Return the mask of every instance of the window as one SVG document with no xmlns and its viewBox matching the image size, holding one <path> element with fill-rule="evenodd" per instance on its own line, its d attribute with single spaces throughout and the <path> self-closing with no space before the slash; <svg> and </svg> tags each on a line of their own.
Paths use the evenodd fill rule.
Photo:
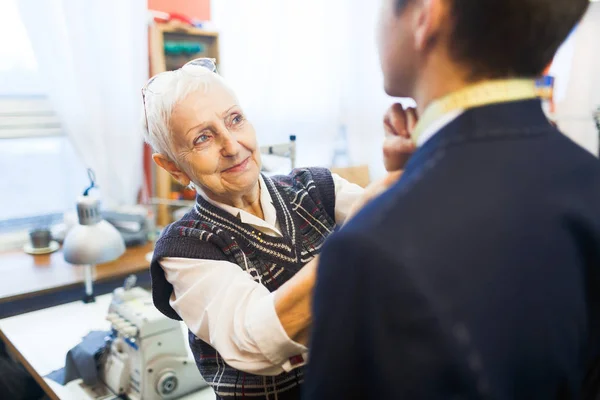
<svg viewBox="0 0 600 400">
<path fill-rule="evenodd" d="M 10 230 L 23 230 L 35 225 L 52 223 L 66 211 L 74 209 L 76 197 L 87 185 L 86 171 L 61 128 L 60 121 L 53 111 L 36 62 L 32 47 L 18 11 L 17 0 L 0 1 L 0 15 L 4 16 L 0 28 L 0 111 L 0 193 L 0 234 Z"/>
<path fill-rule="evenodd" d="M 36 95 L 43 92 L 43 87 L 40 76 L 39 76 L 35 59 L 25 28 L 22 23 L 19 14 L 17 4 L 17 0 L 7 0 L 0 3 L 0 12 L 3 17 L 3 22 L 0 26 L 0 36 L 2 39 L 0 42 L 0 95 L 5 96 L 21 96 Z"/>
</svg>

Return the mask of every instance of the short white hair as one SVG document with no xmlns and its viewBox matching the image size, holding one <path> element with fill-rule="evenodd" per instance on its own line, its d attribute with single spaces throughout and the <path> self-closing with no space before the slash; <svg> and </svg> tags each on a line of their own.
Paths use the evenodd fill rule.
<svg viewBox="0 0 600 400">
<path fill-rule="evenodd" d="M 144 139 L 152 148 L 155 152 L 165 155 L 172 161 L 176 162 L 172 147 L 172 127 L 171 118 L 174 107 L 192 93 L 200 91 L 206 94 L 209 90 L 211 84 L 217 82 L 229 88 L 224 79 L 219 75 L 202 66 L 188 65 L 182 68 L 174 71 L 169 71 L 158 74 L 153 79 L 144 89 L 144 108 L 142 119 Z"/>
</svg>

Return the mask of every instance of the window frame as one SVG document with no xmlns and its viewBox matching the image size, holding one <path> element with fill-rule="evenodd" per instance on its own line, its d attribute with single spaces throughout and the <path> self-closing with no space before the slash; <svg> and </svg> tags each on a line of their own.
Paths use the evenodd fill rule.
<svg viewBox="0 0 600 400">
<path fill-rule="evenodd" d="M 29 138 L 57 136 L 64 136 L 64 132 L 61 126 L 60 120 L 52 108 L 50 101 L 46 96 L 38 95 L 33 96 L 0 96 L 0 139 Z"/>
</svg>

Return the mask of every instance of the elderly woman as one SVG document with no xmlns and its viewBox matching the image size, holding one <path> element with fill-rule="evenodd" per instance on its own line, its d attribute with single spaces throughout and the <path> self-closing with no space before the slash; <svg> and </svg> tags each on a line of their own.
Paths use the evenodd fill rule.
<svg viewBox="0 0 600 400">
<path fill-rule="evenodd" d="M 193 185 L 198 193 L 196 206 L 180 220 L 166 227 L 156 245 L 151 267 L 153 296 L 156 307 L 167 316 L 184 321 L 189 329 L 190 345 L 200 372 L 219 398 L 251 397 L 256 398 L 298 399 L 307 352 L 307 341 L 311 318 L 310 295 L 313 287 L 318 254 L 327 236 L 346 219 L 353 203 L 362 194 L 362 189 L 321 168 L 298 169 L 286 176 L 269 177 L 261 174 L 261 161 L 254 128 L 245 115 L 234 93 L 218 74 L 210 60 L 200 59 L 187 64 L 179 70 L 163 73 L 150 80 L 144 89 L 146 139 L 155 151 L 153 161 L 184 186 Z"/>
<path fill-rule="evenodd" d="M 219 398 L 299 399 L 307 353 L 307 341 L 311 321 L 310 302 L 319 252 L 326 238 L 365 202 L 392 183 L 400 174 L 392 174 L 365 191 L 322 168 L 299 169 L 286 176 L 268 177 L 260 173 L 261 162 L 254 128 L 247 119 L 234 93 L 216 72 L 214 64 L 210 59 L 197 59 L 175 71 L 162 73 L 151 79 L 143 90 L 146 141 L 155 149 L 154 162 L 184 186 L 192 185 L 198 193 L 196 206 L 180 220 L 166 227 L 156 245 L 151 267 L 153 296 L 156 307 L 167 316 L 184 321 L 189 329 L 189 342 L 200 372 Z M 386 116 L 385 127 L 388 137 L 384 146 L 384 157 L 387 168 L 399 168 L 412 148 L 406 129 L 411 123 L 401 107 L 394 106 Z"/>
</svg>

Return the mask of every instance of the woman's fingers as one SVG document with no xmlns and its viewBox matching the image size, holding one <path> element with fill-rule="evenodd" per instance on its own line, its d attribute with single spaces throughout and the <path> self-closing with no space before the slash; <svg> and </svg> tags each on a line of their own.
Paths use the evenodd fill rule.
<svg viewBox="0 0 600 400">
<path fill-rule="evenodd" d="M 415 150 L 415 145 L 412 139 L 399 136 L 389 136 L 385 138 L 383 146 L 383 153 L 384 165 L 387 171 L 396 171 L 404 168 L 407 161 Z"/>
<path fill-rule="evenodd" d="M 407 119 L 407 129 L 409 133 L 413 132 L 418 121 L 418 116 L 417 111 L 414 107 L 410 107 L 406 109 Z"/>
<path fill-rule="evenodd" d="M 395 171 L 403 168 L 410 156 L 414 152 L 415 147 L 410 134 L 413 131 L 418 119 L 417 111 L 413 108 L 406 108 L 405 110 L 401 104 L 396 103 L 389 108 L 384 117 L 384 130 L 386 134 L 383 147 L 384 164 L 387 171 Z"/>
<path fill-rule="evenodd" d="M 389 108 L 384 117 L 384 127 L 386 134 L 394 136 L 398 136 L 409 137 L 408 124 L 408 117 L 406 112 L 400 103 L 395 103 Z"/>
</svg>

